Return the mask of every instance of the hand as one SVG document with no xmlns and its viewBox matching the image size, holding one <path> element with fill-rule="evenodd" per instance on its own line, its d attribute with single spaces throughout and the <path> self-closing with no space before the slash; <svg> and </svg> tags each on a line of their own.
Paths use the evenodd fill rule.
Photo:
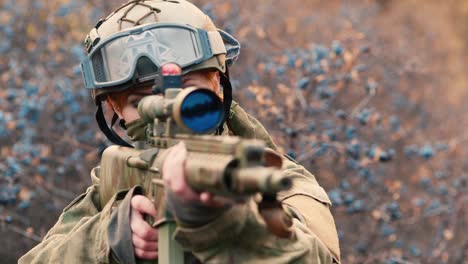
<svg viewBox="0 0 468 264">
<path fill-rule="evenodd" d="M 166 159 L 163 164 L 163 179 L 167 187 L 181 200 L 185 202 L 198 201 L 205 205 L 218 208 L 233 202 L 226 198 L 215 196 L 208 192 L 196 193 L 187 183 L 185 177 L 185 161 L 188 154 L 184 142 L 181 142 L 170 149 Z"/>
<path fill-rule="evenodd" d="M 130 226 L 132 234 L 132 240 L 134 251 L 136 256 L 142 259 L 146 259 L 150 260 L 157 259 L 158 255 L 158 233 L 156 228 L 152 228 L 144 219 L 144 215 L 146 214 L 156 218 L 156 210 L 153 204 L 150 199 L 144 196 L 140 195 L 135 195 L 131 201 L 131 207 Z"/>
</svg>

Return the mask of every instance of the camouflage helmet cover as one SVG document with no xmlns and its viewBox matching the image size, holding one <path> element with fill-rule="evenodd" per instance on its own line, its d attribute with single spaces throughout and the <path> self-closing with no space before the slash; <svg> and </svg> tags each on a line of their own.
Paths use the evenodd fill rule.
<svg viewBox="0 0 468 264">
<path fill-rule="evenodd" d="M 126 29 L 142 25 L 160 22 L 171 23 L 180 23 L 185 24 L 208 31 L 217 31 L 216 27 L 210 18 L 194 5 L 186 0 L 138 0 L 134 1 L 130 1 L 117 9 L 104 19 L 99 21 L 87 36 L 85 40 L 85 46 L 88 53 L 102 40 L 108 38 L 114 34 Z M 218 70 L 224 73 L 226 70 L 226 54 L 219 54 L 201 63 L 190 66 L 182 70 L 186 73 L 197 70 L 206 69 Z M 93 99 L 98 100 L 101 95 L 129 88 L 127 85 L 122 87 L 115 87 L 96 89 L 91 90 Z"/>
</svg>

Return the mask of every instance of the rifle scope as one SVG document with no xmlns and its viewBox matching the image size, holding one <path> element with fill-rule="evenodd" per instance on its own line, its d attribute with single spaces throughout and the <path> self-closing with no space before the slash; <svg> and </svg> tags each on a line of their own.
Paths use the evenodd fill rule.
<svg viewBox="0 0 468 264">
<path fill-rule="evenodd" d="M 213 132 L 224 122 L 224 113 L 223 104 L 219 97 L 214 92 L 209 89 L 205 88 L 190 87 L 185 89 L 177 88 L 170 88 L 165 90 L 164 97 L 159 95 L 146 96 L 140 102 L 138 106 L 138 111 L 141 117 L 148 123 L 153 123 L 155 118 L 162 122 L 167 122 L 167 118 L 174 120 L 177 126 L 194 134 L 205 134 Z"/>
<path fill-rule="evenodd" d="M 176 98 L 173 109 L 173 113 L 176 123 L 180 126 L 190 130 L 191 131 L 196 134 L 201 134 L 213 132 L 224 122 L 224 115 L 223 104 L 217 95 L 209 89 L 195 88 L 191 89 L 189 88 L 181 91 Z"/>
</svg>

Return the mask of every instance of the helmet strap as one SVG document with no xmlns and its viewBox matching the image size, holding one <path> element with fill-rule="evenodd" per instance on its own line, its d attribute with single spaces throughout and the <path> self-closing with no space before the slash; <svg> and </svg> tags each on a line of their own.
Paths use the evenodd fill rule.
<svg viewBox="0 0 468 264">
<path fill-rule="evenodd" d="M 223 87 L 223 101 L 224 111 L 226 123 L 230 122 L 229 121 L 229 117 L 232 100 L 232 85 L 230 81 L 229 73 L 229 69 L 226 65 L 226 69 L 225 73 L 221 73 L 220 76 L 220 82 Z M 222 124 L 218 130 L 220 135 L 222 133 L 224 129 Z"/>
<path fill-rule="evenodd" d="M 95 115 L 96 120 L 101 131 L 104 133 L 108 140 L 115 144 L 122 146 L 129 147 L 133 148 L 133 146 L 128 143 L 119 136 L 112 128 L 118 118 L 118 116 L 114 113 L 110 127 L 108 125 L 104 115 L 101 102 L 97 102 L 97 109 Z"/>
<path fill-rule="evenodd" d="M 125 120 L 121 119 L 119 122 L 120 127 L 124 129 L 125 131 L 127 128 Z M 114 113 L 114 118 L 116 116 Z"/>
</svg>

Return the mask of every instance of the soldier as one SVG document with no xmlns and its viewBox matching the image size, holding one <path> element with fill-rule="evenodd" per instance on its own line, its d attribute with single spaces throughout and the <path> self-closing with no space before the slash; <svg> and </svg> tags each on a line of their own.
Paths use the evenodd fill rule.
<svg viewBox="0 0 468 264">
<path fill-rule="evenodd" d="M 225 106 L 227 122 L 218 132 L 222 134 L 228 133 L 248 138 L 256 138 L 264 140 L 270 148 L 277 149 L 269 135 L 260 123 L 232 100 L 228 68 L 235 60 L 239 52 L 239 44 L 232 36 L 216 28 L 210 18 L 192 4 L 184 0 L 151 0 L 147 1 L 130 1 L 117 9 L 93 28 L 84 42 L 89 55 L 82 64 L 85 86 L 90 90 L 98 108 L 96 116 L 100 128 L 113 143 L 121 145 L 129 145 L 113 131 L 112 127 L 118 116 L 131 141 L 143 140 L 145 123 L 140 120 L 136 107 L 141 98 L 152 93 L 152 87 L 160 66 L 166 62 L 175 62 L 183 66 L 183 87 L 193 86 L 208 87 L 220 95 Z M 168 192 L 167 199 L 175 215 L 181 223 L 176 232 L 176 239 L 184 248 L 192 253 L 191 259 L 203 263 L 263 263 L 269 261 L 275 263 L 339 263 L 340 255 L 337 234 L 333 218 L 329 210 L 330 202 L 325 192 L 318 184 L 315 177 L 298 164 L 285 158 L 283 167 L 284 173 L 294 176 L 294 187 L 278 196 L 283 205 L 294 217 L 291 229 L 293 234 L 290 238 L 279 238 L 269 232 L 260 218 L 254 202 L 236 203 L 205 193 L 195 193 L 185 182 L 183 165 L 187 153 L 182 143 L 172 148 L 163 166 L 163 174 Z M 58 221 L 47 234 L 43 241 L 20 259 L 19 263 L 135 263 L 135 258 L 153 260 L 158 258 L 158 231 L 143 220 L 145 214 L 155 217 L 157 209 L 149 199 L 139 194 L 136 188 L 117 193 L 107 204 L 100 204 L 99 194 L 100 170 L 98 166 L 91 171 L 92 186 L 65 208 Z M 107 124 L 101 105 L 105 100 L 117 114 L 111 125 Z"/>
</svg>

